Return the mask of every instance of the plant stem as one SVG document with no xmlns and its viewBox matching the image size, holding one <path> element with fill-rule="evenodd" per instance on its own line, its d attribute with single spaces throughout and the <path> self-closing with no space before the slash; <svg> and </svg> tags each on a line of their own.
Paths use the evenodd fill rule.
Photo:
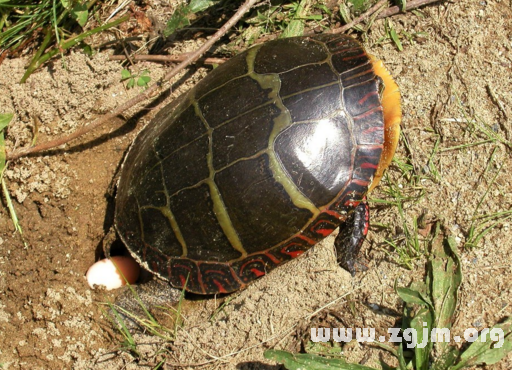
<svg viewBox="0 0 512 370">
<path fill-rule="evenodd" d="M 128 20 L 130 16 L 127 15 L 114 21 L 89 31 L 83 33 L 74 37 L 63 42 L 55 48 L 47 53 L 39 57 L 40 54 L 36 56 L 22 78 L 21 83 L 24 83 L 33 72 L 43 64 L 50 59 L 55 55 L 59 53 L 63 50 L 69 49 L 82 41 L 86 38 L 92 35 L 103 31 L 116 26 Z M 43 44 L 38 52 L 38 53 L 45 49 L 42 47 L 46 48 L 47 44 Z M 51 32 L 50 35 L 51 38 Z"/>
<path fill-rule="evenodd" d="M 443 0 L 409 0 L 406 4 L 406 11 L 418 8 L 419 7 Z M 385 18 L 400 13 L 401 11 L 400 7 L 396 6 L 392 6 L 385 10 L 380 13 L 376 18 L 379 19 Z"/>
<path fill-rule="evenodd" d="M 99 118 L 87 125 L 69 135 L 32 147 L 20 149 L 7 154 L 7 159 L 11 160 L 16 159 L 29 154 L 44 151 L 67 143 L 91 131 L 107 122 L 111 121 L 115 117 L 130 108 L 154 95 L 158 90 L 162 88 L 163 83 L 167 83 L 172 78 L 189 65 L 197 60 L 207 51 L 231 28 L 235 25 L 250 8 L 258 2 L 258 0 L 246 0 L 244 3 L 232 17 L 205 43 L 197 50 L 191 54 L 181 63 L 164 76 L 161 83 L 156 83 L 140 94 L 122 104 L 111 112 Z"/>
</svg>

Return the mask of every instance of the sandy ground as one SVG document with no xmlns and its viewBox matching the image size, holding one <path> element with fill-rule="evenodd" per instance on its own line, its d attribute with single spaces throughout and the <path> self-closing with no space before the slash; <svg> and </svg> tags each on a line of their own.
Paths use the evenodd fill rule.
<svg viewBox="0 0 512 370">
<path fill-rule="evenodd" d="M 152 368 L 165 358 L 169 367 L 232 369 L 276 369 L 275 364 L 263 358 L 263 350 L 273 348 L 299 351 L 310 327 L 343 315 L 347 327 L 362 323 L 384 328 L 394 324 L 397 317 L 373 313 L 367 306 L 401 312 L 401 303 L 392 289 L 396 280 L 400 287 L 425 277 L 425 256 L 414 261 L 412 271 L 397 265 L 397 254 L 384 240 L 403 241 L 404 228 L 397 207 L 373 203 L 372 227 L 362 252 L 369 263 L 369 270 L 353 278 L 336 265 L 332 238 L 235 295 L 219 310 L 223 300 L 188 300 L 184 306 L 185 324 L 171 344 L 153 337 L 137 333 L 139 360 L 120 350 L 123 340 L 106 319 L 103 302 L 115 299 L 115 294 L 89 290 L 83 275 L 98 255 L 98 247 L 110 219 L 113 204 L 108 192 L 123 154 L 138 131 L 151 119 L 156 109 L 151 105 L 132 109 L 102 129 L 63 148 L 11 162 L 5 176 L 24 234 L 25 246 L 4 207 L 0 208 L 0 364 L 6 369 L 119 369 Z M 510 1 L 498 0 L 474 1 L 464 0 L 423 9 L 423 18 L 411 13 L 391 18 L 398 32 L 423 33 L 413 44 L 404 39 L 404 50 L 400 53 L 392 43 L 376 43 L 385 31 L 383 20 L 374 25 L 367 41 L 368 51 L 383 59 L 401 87 L 404 114 L 403 129 L 408 145 L 402 139 L 396 159 L 414 166 L 417 181 L 413 182 L 394 164 L 388 172 L 390 176 L 370 197 L 393 201 L 388 191 L 394 183 L 412 200 L 404 202 L 404 219 L 409 228 L 420 215 L 443 222 L 458 241 L 464 276 L 455 328 L 459 335 L 466 327 L 485 328 L 511 314 L 512 242 L 510 220 L 501 221 L 473 249 L 463 248 L 473 217 L 510 210 L 512 202 L 511 181 L 512 164 L 511 148 L 496 140 L 480 143 L 488 139 L 480 127 L 487 127 L 490 134 L 506 140 L 512 140 L 512 14 Z M 28 146 L 36 130 L 39 143 L 76 130 L 86 122 L 119 105 L 138 90 L 127 90 L 120 81 L 122 64 L 108 60 L 108 50 L 91 58 L 75 52 L 65 58 L 65 65 L 57 59 L 38 71 L 23 85 L 18 84 L 28 59 L 5 60 L 0 67 L 0 111 L 16 115 L 7 133 L 7 148 Z M 393 359 L 377 350 L 355 345 L 344 348 L 350 359 L 377 366 L 380 356 L 392 364 Z M 208 70 L 199 68 L 180 81 L 166 102 L 188 89 Z M 135 69 L 149 69 L 154 82 L 166 71 L 163 66 L 140 62 Z M 491 368 L 512 369 L 512 354 Z M 311 318 L 313 312 L 350 292 L 348 296 Z M 352 302 L 358 314 L 352 317 L 347 302 Z M 158 1 L 148 10 L 158 14 Z M 188 43 L 175 52 L 194 47 Z M 489 189 L 478 210 L 477 205 Z M 463 148 L 452 147 L 481 143 Z"/>
</svg>

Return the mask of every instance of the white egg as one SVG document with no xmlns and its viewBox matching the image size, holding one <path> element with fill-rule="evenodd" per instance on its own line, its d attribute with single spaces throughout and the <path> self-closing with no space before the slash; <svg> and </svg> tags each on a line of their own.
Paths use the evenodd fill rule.
<svg viewBox="0 0 512 370">
<path fill-rule="evenodd" d="M 126 284 L 126 282 L 132 284 L 136 282 L 140 273 L 140 267 L 136 261 L 132 257 L 124 256 L 115 256 L 108 259 L 103 259 L 93 264 L 88 270 L 86 274 L 86 278 L 89 285 L 93 290 L 96 287 L 102 286 L 107 290 L 111 290 L 119 288 Z"/>
</svg>

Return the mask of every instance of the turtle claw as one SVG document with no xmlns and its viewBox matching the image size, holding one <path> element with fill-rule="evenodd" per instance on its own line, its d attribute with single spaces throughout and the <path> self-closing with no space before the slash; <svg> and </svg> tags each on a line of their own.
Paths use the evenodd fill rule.
<svg viewBox="0 0 512 370">
<path fill-rule="evenodd" d="M 346 221 L 345 225 L 340 228 L 340 231 L 335 241 L 335 246 L 337 253 L 337 259 L 340 266 L 349 272 L 354 276 L 358 272 L 364 271 L 368 270 L 368 266 L 364 260 L 358 257 L 359 252 L 368 232 L 369 218 L 369 207 L 365 198 L 355 209 Z"/>
</svg>

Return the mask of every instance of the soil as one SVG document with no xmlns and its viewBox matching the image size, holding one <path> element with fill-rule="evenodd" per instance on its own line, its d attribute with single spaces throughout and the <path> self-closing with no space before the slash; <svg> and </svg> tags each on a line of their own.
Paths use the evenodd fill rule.
<svg viewBox="0 0 512 370">
<path fill-rule="evenodd" d="M 454 331 L 458 334 L 470 326 L 479 330 L 497 323 L 512 312 L 512 250 L 511 219 L 498 218 L 495 227 L 472 248 L 465 247 L 473 218 L 512 209 L 512 160 L 510 142 L 512 138 L 512 3 L 504 0 L 463 1 L 440 3 L 422 9 L 420 15 L 410 13 L 389 19 L 400 34 L 417 35 L 411 43 L 403 36 L 403 52 L 392 41 L 378 42 L 385 33 L 385 20 L 375 22 L 365 41 L 368 51 L 384 60 L 402 90 L 404 116 L 402 126 L 404 135 L 387 179 L 371 194 L 373 226 L 362 250 L 370 269 L 353 277 L 337 266 L 332 236 L 300 258 L 285 265 L 227 299 L 190 299 L 183 304 L 184 325 L 172 343 L 144 333 L 134 333 L 139 359 L 123 349 L 122 338 L 109 321 L 105 302 L 113 301 L 118 292 L 92 291 L 83 277 L 89 266 L 99 257 L 101 241 L 110 225 L 113 205 L 110 189 L 125 151 L 137 133 L 163 105 L 191 87 L 209 69 L 200 67 L 176 78 L 174 89 L 157 103 L 136 107 L 97 131 L 59 149 L 13 161 L 4 174 L 23 233 L 23 240 L 15 230 L 6 206 L 0 209 L 0 363 L 4 369 L 126 369 L 153 368 L 164 359 L 168 368 L 275 369 L 279 366 L 262 356 L 267 348 L 301 351 L 310 329 L 341 316 L 347 327 L 362 323 L 382 328 L 394 325 L 403 307 L 393 288 L 425 279 L 425 254 L 412 261 L 412 270 L 401 266 L 398 253 L 384 241 L 393 240 L 403 247 L 405 225 L 412 231 L 413 221 L 421 216 L 420 234 L 425 234 L 434 219 L 442 223 L 458 243 L 464 277 Z M 35 131 L 40 143 L 71 132 L 137 94 L 141 89 L 127 90 L 121 80 L 122 64 L 108 60 L 109 49 L 89 57 L 77 51 L 40 69 L 24 84 L 19 84 L 29 57 L 5 60 L 0 67 L 0 111 L 15 113 L 6 137 L 9 150 L 30 145 Z M 344 354 L 351 360 L 379 367 L 379 358 L 397 366 L 386 352 L 357 344 L 344 347 Z M 407 198 L 403 203 L 403 222 L 398 207 L 374 200 L 396 201 L 388 191 L 395 184 Z M 154 82 L 170 67 L 140 61 L 134 70 L 148 69 Z M 155 0 L 147 12 L 167 16 L 171 11 Z M 499 363 L 485 368 L 512 369 L 512 353 Z M 172 51 L 178 53 L 195 49 L 195 43 L 187 42 Z M 405 172 L 398 167 L 400 163 L 413 166 Z"/>
</svg>

